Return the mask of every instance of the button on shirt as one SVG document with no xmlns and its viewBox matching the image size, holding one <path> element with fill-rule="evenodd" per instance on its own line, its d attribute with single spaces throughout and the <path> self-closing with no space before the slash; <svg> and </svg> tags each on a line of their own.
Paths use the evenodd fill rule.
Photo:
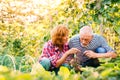
<svg viewBox="0 0 120 80">
<path fill-rule="evenodd" d="M 69 43 L 69 47 L 71 48 L 75 47 L 73 48 L 77 48 L 82 51 L 76 55 L 79 57 L 79 61 L 82 63 L 83 62 L 85 62 L 90 58 L 88 57 L 84 55 L 83 56 L 84 51 L 89 50 L 95 51 L 96 48 L 101 47 L 105 48 L 107 51 L 107 52 L 112 51 L 114 51 L 107 43 L 104 37 L 103 37 L 99 35 L 95 34 L 94 33 L 93 38 L 87 47 L 82 47 L 80 41 L 80 36 L 78 35 L 73 36 L 70 40 Z"/>
<path fill-rule="evenodd" d="M 43 48 L 42 54 L 41 55 L 40 60 L 44 57 L 49 58 L 53 67 L 56 67 L 56 63 L 58 59 L 59 60 L 65 52 L 69 49 L 68 44 L 67 42 L 63 47 L 63 49 L 61 52 L 58 47 L 53 45 L 52 41 L 51 40 L 46 43 L 45 44 Z"/>
</svg>

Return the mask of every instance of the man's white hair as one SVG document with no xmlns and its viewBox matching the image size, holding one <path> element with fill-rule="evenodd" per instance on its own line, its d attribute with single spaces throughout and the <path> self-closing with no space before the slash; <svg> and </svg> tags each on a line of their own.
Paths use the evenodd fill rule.
<svg viewBox="0 0 120 80">
<path fill-rule="evenodd" d="M 91 27 L 89 26 L 85 26 L 81 28 L 80 31 L 80 36 L 82 34 L 93 35 L 93 31 Z"/>
</svg>

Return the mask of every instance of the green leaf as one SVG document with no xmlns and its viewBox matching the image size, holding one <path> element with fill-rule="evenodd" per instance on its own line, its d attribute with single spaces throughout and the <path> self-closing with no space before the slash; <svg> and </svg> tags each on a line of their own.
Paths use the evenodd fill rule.
<svg viewBox="0 0 120 80">
<path fill-rule="evenodd" d="M 120 35 L 120 25 L 114 28 L 114 30 L 118 33 L 116 34 Z"/>
<path fill-rule="evenodd" d="M 101 74 L 101 76 L 105 77 L 109 75 L 112 71 L 112 69 L 108 69 L 104 70 Z"/>
</svg>

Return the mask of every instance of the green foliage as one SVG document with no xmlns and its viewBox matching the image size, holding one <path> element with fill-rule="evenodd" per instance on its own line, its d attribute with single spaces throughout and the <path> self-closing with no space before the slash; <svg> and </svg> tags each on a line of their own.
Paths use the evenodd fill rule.
<svg viewBox="0 0 120 80">
<path fill-rule="evenodd" d="M 116 34 L 115 31 L 119 34 L 120 17 L 119 13 L 120 13 L 119 7 L 120 8 L 119 4 L 119 0 L 118 1 L 116 0 L 91 0 L 93 1 L 87 0 L 83 1 L 75 0 L 64 0 L 60 2 L 57 6 L 51 8 L 51 6 L 48 7 L 40 4 L 33 3 L 32 0 L 26 1 L 15 1 L 16 4 L 12 4 L 15 2 L 13 0 L 3 1 L 3 3 L 1 3 L 2 10 L 0 15 L 2 16 L 0 19 L 1 20 L 0 25 L 0 53 L 3 54 L 11 54 L 17 56 L 24 56 L 25 54 L 29 54 L 33 56 L 38 56 L 42 51 L 43 44 L 50 39 L 50 32 L 53 27 L 59 24 L 64 24 L 69 27 L 70 31 L 70 37 L 78 33 L 80 28 L 85 25 L 89 25 L 93 27 L 94 31 L 97 33 L 99 33 L 106 37 L 110 45 L 114 48 L 114 43 L 119 41 L 118 35 L 115 35 L 116 39 L 114 40 L 114 37 L 112 39 L 113 41 L 110 41 L 111 39 L 111 37 L 107 37 L 111 32 L 114 33 Z M 42 15 L 44 11 L 44 10 L 48 10 L 48 13 L 45 13 L 45 15 Z M 106 32 L 105 32 L 109 27 L 111 31 L 110 33 Z M 27 4 L 34 5 L 32 6 L 28 6 Z M 20 5 L 24 3 L 24 7 Z M 119 52 L 118 50 L 117 54 Z M 7 6 L 2 6 L 5 5 Z M 38 13 L 39 11 L 39 15 Z M 110 35 L 113 36 L 114 35 Z"/>
<path fill-rule="evenodd" d="M 120 26 L 114 28 L 118 35 L 120 35 Z"/>
<path fill-rule="evenodd" d="M 50 39 L 50 32 L 53 27 L 58 25 L 59 24 L 65 24 L 70 30 L 70 37 L 78 33 L 80 28 L 85 25 L 89 25 L 93 27 L 94 32 L 98 33 L 102 35 L 107 39 L 108 43 L 111 46 L 115 49 L 119 56 L 120 50 L 120 1 L 118 0 L 62 0 L 59 4 L 54 7 L 51 6 L 54 4 L 50 5 L 45 5 L 39 4 L 34 1 L 30 0 L 21 1 L 21 0 L 5 0 L 0 2 L 0 12 L 1 10 L 0 17 L 0 54 L 2 55 L 9 54 L 13 56 L 15 56 L 15 64 L 17 71 L 21 68 L 21 72 L 18 71 L 16 72 L 12 71 L 5 67 L 1 66 L 0 67 L 0 80 L 49 80 L 47 79 L 56 80 L 74 80 L 72 79 L 79 80 L 119 80 L 120 78 L 120 59 L 119 57 L 115 59 L 101 60 L 103 64 L 101 64 L 101 66 L 97 68 L 93 68 L 89 67 L 82 68 L 80 69 L 84 71 L 81 73 L 77 73 L 76 74 L 74 70 L 69 71 L 66 67 L 61 67 L 60 71 L 58 76 L 56 76 L 54 72 L 48 72 L 44 70 L 40 67 L 39 69 L 34 68 L 33 70 L 32 68 L 33 62 L 29 59 L 23 59 L 22 57 L 28 54 L 34 57 L 36 57 L 36 61 L 37 60 L 42 51 L 43 44 Z M 3 65 L 7 66 L 11 69 L 12 69 L 14 64 L 11 59 L 9 57 L 4 60 L 4 64 Z M 1 57 L 0 55 L 0 62 L 2 65 L 3 56 Z M 26 72 L 32 72 L 31 71 L 35 74 L 27 73 Z M 47 11 L 49 12 L 47 13 L 43 13 Z M 20 62 L 22 66 L 20 67 Z M 24 71 L 25 73 L 20 73 Z"/>
<path fill-rule="evenodd" d="M 13 57 L 9 55 L 4 55 L 6 56 L 2 56 L 2 60 L 1 64 L 4 66 L 7 66 L 9 69 L 16 70 L 15 60 L 14 57 Z"/>
<path fill-rule="evenodd" d="M 19 65 L 19 70 L 22 72 L 26 73 L 31 72 L 32 68 L 32 66 L 35 62 L 33 58 L 30 56 L 25 56 L 23 57 L 22 57 L 20 62 Z"/>
<path fill-rule="evenodd" d="M 33 80 L 49 80 L 47 79 L 54 80 L 74 80 L 72 79 L 79 80 L 111 80 L 113 79 L 118 80 L 120 77 L 120 57 L 118 57 L 115 59 L 107 59 L 103 61 L 102 60 L 99 60 L 103 62 L 102 63 L 101 66 L 97 67 L 98 68 L 88 67 L 81 67 L 81 72 L 76 73 L 74 70 L 74 69 L 69 70 L 67 67 L 60 67 L 60 69 L 58 73 L 58 75 L 54 75 L 56 74 L 53 72 L 45 71 L 45 69 L 41 66 L 39 62 L 37 62 L 33 64 L 33 62 L 30 57 L 26 57 L 22 58 L 24 57 L 19 58 L 21 57 L 16 57 L 14 61 L 15 61 L 16 66 L 18 66 L 17 70 L 13 70 L 12 68 L 13 68 L 13 63 L 10 59 L 6 57 L 4 61 L 7 67 L 0 66 L 0 79 L 2 80 L 2 78 L 8 80 L 13 80 L 11 79 L 18 80 L 27 80 L 25 79 L 30 80 L 28 79 Z M 11 63 L 12 65 L 10 65 Z"/>
</svg>

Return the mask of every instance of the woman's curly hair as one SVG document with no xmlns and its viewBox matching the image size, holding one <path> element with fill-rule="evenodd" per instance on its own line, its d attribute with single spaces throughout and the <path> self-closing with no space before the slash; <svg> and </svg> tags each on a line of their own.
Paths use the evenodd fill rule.
<svg viewBox="0 0 120 80">
<path fill-rule="evenodd" d="M 69 29 L 64 25 L 59 25 L 55 27 L 54 27 L 52 31 L 51 32 L 51 38 L 52 42 L 54 45 L 60 47 L 58 48 L 62 48 L 64 44 L 63 37 L 69 34 Z"/>
</svg>

